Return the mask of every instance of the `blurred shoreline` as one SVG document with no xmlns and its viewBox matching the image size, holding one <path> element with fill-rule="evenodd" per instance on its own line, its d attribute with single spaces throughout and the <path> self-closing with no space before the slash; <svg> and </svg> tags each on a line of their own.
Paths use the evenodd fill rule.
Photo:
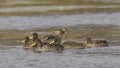
<svg viewBox="0 0 120 68">
<path fill-rule="evenodd" d="M 0 0 L 1 1 L 0 6 L 0 15 L 4 15 L 13 16 L 15 15 L 20 16 L 24 16 L 28 15 L 26 16 L 37 15 L 42 15 L 57 14 L 74 14 L 87 13 L 91 13 L 106 12 L 119 12 L 120 10 L 120 4 L 119 0 L 118 2 L 113 1 L 115 2 L 97 1 L 81 0 L 68 0 L 70 1 L 66 0 L 33 0 L 35 1 L 29 0 L 24 0 L 26 1 L 22 0 L 23 1 L 17 0 L 11 1 L 7 0 L 5 1 Z"/>
<path fill-rule="evenodd" d="M 67 13 L 67 15 L 76 14 L 91 13 L 102 13 L 107 12 L 105 13 L 109 12 L 107 13 L 112 12 L 120 12 L 120 6 L 111 6 L 113 5 L 107 6 L 90 6 L 84 5 L 78 6 L 80 5 L 76 6 L 74 5 L 72 6 L 48 6 L 50 7 L 46 6 L 40 6 L 34 7 L 32 6 L 30 7 L 31 6 L 27 7 L 22 8 L 24 7 L 14 8 L 0 8 L 0 15 L 5 16 L 32 16 L 47 15 L 60 15 L 58 14 L 62 15 L 66 15 Z"/>
</svg>

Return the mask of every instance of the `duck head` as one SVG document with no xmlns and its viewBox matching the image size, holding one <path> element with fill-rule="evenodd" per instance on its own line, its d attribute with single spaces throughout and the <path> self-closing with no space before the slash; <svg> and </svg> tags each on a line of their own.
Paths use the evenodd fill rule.
<svg viewBox="0 0 120 68">
<path fill-rule="evenodd" d="M 37 40 L 38 38 L 38 34 L 37 33 L 33 33 L 29 38 L 33 40 L 34 42 L 36 38 Z"/>
<path fill-rule="evenodd" d="M 30 41 L 29 37 L 28 36 L 24 37 L 24 39 L 20 42 L 26 43 Z"/>
</svg>

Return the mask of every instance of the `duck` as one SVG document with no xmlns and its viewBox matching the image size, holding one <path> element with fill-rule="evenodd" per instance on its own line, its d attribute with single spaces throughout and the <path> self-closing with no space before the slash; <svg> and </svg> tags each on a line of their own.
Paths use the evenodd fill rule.
<svg viewBox="0 0 120 68">
<path fill-rule="evenodd" d="M 30 45 L 32 51 L 36 52 L 36 48 L 37 49 L 42 47 L 42 43 L 41 39 L 35 39 L 35 41 L 33 41 Z"/>
<path fill-rule="evenodd" d="M 64 49 L 84 49 L 85 47 L 86 46 L 82 43 L 80 43 L 72 41 L 67 41 L 63 43 Z"/>
<path fill-rule="evenodd" d="M 52 52 L 53 51 L 62 52 L 64 48 L 61 44 L 55 44 L 54 41 L 53 39 L 50 43 L 45 42 L 41 43 L 43 44 L 39 46 L 39 42 L 38 44 L 36 40 L 32 45 L 32 46 L 36 46 L 33 51 L 36 52 Z"/>
<path fill-rule="evenodd" d="M 96 40 L 95 43 L 97 44 L 96 47 L 108 47 L 109 46 L 109 42 L 106 40 Z"/>
<path fill-rule="evenodd" d="M 23 48 L 26 50 L 30 48 L 30 40 L 28 36 L 24 37 L 24 38 L 21 42 L 25 43 L 24 44 Z"/>
<path fill-rule="evenodd" d="M 33 34 L 29 37 L 31 41 L 31 50 L 33 50 L 33 52 L 36 48 L 40 47 L 38 48 L 42 47 L 42 40 L 38 38 L 38 34 L 35 32 L 36 33 L 31 33 Z"/>
<path fill-rule="evenodd" d="M 62 44 L 54 42 L 56 41 L 54 40 L 52 40 L 49 44 L 48 46 L 50 51 L 53 50 L 53 51 L 62 52 L 64 50 L 64 46 Z"/>
<path fill-rule="evenodd" d="M 88 38 L 87 36 L 86 41 L 82 42 L 86 45 L 86 48 L 99 47 L 108 47 L 109 45 L 108 41 L 106 40 L 95 40 L 93 41 L 89 36 Z"/>
<path fill-rule="evenodd" d="M 53 31 L 53 34 L 57 36 L 64 37 L 66 37 L 67 29 L 65 26 L 64 28 L 56 30 L 57 31 Z"/>
<path fill-rule="evenodd" d="M 61 44 L 61 37 L 53 35 L 46 35 L 43 37 L 43 41 L 49 43 L 54 40 L 54 44 Z"/>
</svg>

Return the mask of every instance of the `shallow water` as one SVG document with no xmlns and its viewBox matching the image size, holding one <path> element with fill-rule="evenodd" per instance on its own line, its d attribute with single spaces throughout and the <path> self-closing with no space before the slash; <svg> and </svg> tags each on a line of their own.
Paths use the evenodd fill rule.
<svg viewBox="0 0 120 68">
<path fill-rule="evenodd" d="M 33 53 L 33 52 L 28 50 L 26 51 L 20 46 L 0 46 L 0 67 L 3 68 L 118 68 L 120 67 L 119 63 L 120 63 L 119 57 L 120 59 L 120 46 L 103 47 L 101 48 L 94 48 L 79 50 L 67 50 L 63 51 L 63 53 L 48 52 L 40 53 Z"/>
<path fill-rule="evenodd" d="M 87 13 L 83 14 L 69 15 L 49 15 L 43 16 L 45 15 L 37 16 L 0 16 L 0 28 L 5 29 L 22 29 L 37 28 L 47 28 L 49 26 L 67 26 L 81 24 L 111 24 L 120 25 L 120 21 L 119 16 L 120 18 L 120 14 L 119 12 L 117 13 L 97 13 L 91 14 Z"/>
</svg>

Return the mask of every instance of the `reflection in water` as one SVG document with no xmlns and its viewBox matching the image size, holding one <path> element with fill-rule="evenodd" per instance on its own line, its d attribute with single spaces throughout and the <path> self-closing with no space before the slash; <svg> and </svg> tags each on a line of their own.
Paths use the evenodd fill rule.
<svg viewBox="0 0 120 68">
<path fill-rule="evenodd" d="M 79 50 L 66 50 L 62 53 L 49 52 L 37 53 L 33 53 L 33 52 L 29 50 L 25 50 L 20 46 L 0 46 L 1 47 L 5 49 L 0 49 L 0 64 L 1 68 L 119 68 L 120 66 L 119 64 L 120 62 L 118 59 L 120 58 L 120 49 L 119 51 L 120 47 L 118 46 L 106 47 L 98 48 L 94 48 Z"/>
</svg>

